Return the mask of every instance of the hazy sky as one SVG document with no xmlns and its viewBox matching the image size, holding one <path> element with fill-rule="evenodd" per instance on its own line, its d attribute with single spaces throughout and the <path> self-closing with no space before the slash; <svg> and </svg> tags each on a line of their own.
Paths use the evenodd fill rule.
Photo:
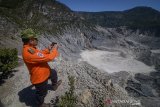
<svg viewBox="0 0 160 107">
<path fill-rule="evenodd" d="M 138 6 L 147 6 L 151 7 L 160 11 L 160 0 L 56 0 L 59 1 L 62 3 L 63 3 L 72 9 L 72 10 L 77 11 L 92 11 L 90 12 L 95 11 L 93 12 L 98 11 L 120 11 L 132 8 Z"/>
</svg>

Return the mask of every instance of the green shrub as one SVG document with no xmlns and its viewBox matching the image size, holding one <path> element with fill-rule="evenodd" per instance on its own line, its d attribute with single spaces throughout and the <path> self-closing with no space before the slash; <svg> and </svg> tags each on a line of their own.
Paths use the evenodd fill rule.
<svg viewBox="0 0 160 107">
<path fill-rule="evenodd" d="M 18 53 L 17 49 L 9 49 L 3 48 L 5 49 L 0 49 L 0 75 L 3 79 L 3 76 L 5 76 L 9 74 L 13 68 L 15 68 L 18 64 Z"/>
<path fill-rule="evenodd" d="M 58 102 L 57 106 L 60 107 L 76 107 L 76 104 L 77 100 L 75 99 L 77 99 L 75 95 L 74 96 L 74 91 L 75 89 L 74 84 L 75 80 L 74 77 L 70 76 L 68 77 L 69 79 L 69 84 L 70 88 L 68 92 L 66 92 L 64 96 L 61 96 Z"/>
</svg>

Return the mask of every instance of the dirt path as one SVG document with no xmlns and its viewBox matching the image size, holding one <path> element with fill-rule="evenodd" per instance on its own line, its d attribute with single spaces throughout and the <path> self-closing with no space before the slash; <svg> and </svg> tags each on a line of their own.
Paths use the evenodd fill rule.
<svg viewBox="0 0 160 107">
<path fill-rule="evenodd" d="M 29 79 L 28 73 L 27 71 L 26 73 L 27 69 L 24 65 L 24 64 L 14 69 L 17 71 L 13 73 L 14 75 L 14 76 L 4 81 L 6 82 L 4 83 L 0 86 L 0 96 L 1 94 L 0 98 L 2 103 L 5 107 L 25 107 L 25 103 L 19 103 L 22 101 L 19 101 L 23 98 L 20 98 L 24 96 L 20 93 L 25 87 L 27 87 L 31 85 Z"/>
</svg>

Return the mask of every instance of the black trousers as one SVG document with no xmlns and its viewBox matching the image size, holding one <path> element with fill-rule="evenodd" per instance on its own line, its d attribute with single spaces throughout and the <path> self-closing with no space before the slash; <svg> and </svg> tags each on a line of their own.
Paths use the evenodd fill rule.
<svg viewBox="0 0 160 107">
<path fill-rule="evenodd" d="M 44 103 L 44 99 L 47 94 L 47 89 L 48 91 L 47 87 L 48 89 L 48 79 L 51 79 L 52 85 L 55 85 L 57 82 L 58 78 L 56 70 L 52 69 L 50 75 L 50 77 L 46 80 L 43 82 L 38 84 L 34 84 L 36 91 L 36 97 L 38 105 L 40 105 Z"/>
</svg>

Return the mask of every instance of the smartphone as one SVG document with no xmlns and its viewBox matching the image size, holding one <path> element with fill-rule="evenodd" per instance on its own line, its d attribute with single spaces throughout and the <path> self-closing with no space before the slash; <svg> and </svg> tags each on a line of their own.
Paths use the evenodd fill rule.
<svg viewBox="0 0 160 107">
<path fill-rule="evenodd" d="M 55 42 L 52 42 L 51 46 L 53 46 L 58 43 Z"/>
</svg>

